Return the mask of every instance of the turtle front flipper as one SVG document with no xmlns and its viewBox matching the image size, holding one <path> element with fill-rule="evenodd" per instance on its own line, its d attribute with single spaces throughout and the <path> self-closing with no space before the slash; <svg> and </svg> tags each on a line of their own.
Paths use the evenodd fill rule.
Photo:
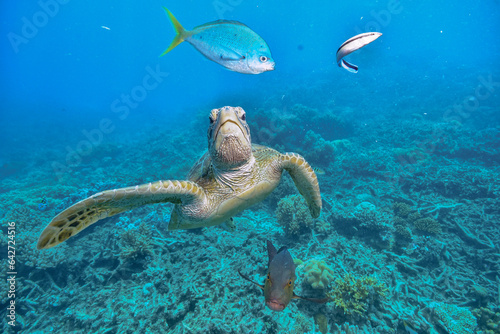
<svg viewBox="0 0 500 334">
<path fill-rule="evenodd" d="M 286 153 L 280 155 L 282 168 L 288 171 L 301 195 L 305 198 L 312 216 L 314 218 L 319 217 L 322 206 L 321 196 L 317 177 L 313 169 L 305 159 L 301 155 L 294 153 Z"/>
<path fill-rule="evenodd" d="M 84 229 L 100 220 L 137 207 L 150 204 L 169 202 L 177 204 L 188 204 L 197 201 L 204 201 L 205 197 L 205 191 L 194 182 L 186 181 L 172 181 L 168 180 L 101 192 L 79 202 L 58 214 L 43 231 L 38 241 L 37 246 L 38 249 L 45 249 L 53 247 L 65 241 L 70 237 L 75 235 Z"/>
</svg>

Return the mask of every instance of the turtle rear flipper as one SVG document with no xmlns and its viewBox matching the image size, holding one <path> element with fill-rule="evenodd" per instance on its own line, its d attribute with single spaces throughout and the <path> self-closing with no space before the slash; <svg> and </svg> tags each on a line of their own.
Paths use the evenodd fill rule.
<svg viewBox="0 0 500 334">
<path fill-rule="evenodd" d="M 321 196 L 317 177 L 313 169 L 305 159 L 301 155 L 294 153 L 281 154 L 281 162 L 282 168 L 288 171 L 301 195 L 303 196 L 308 204 L 309 209 L 313 218 L 319 217 L 322 206 Z"/>
<path fill-rule="evenodd" d="M 38 241 L 37 246 L 38 249 L 45 249 L 53 247 L 59 244 L 100 220 L 143 205 L 168 202 L 178 204 L 188 204 L 198 200 L 203 201 L 205 197 L 205 191 L 194 182 L 186 181 L 172 181 L 168 180 L 101 192 L 79 202 L 58 214 L 43 231 Z"/>
</svg>

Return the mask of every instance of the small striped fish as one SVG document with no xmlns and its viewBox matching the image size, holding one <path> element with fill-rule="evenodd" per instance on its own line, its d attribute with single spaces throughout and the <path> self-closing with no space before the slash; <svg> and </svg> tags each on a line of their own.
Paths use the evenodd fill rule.
<svg viewBox="0 0 500 334">
<path fill-rule="evenodd" d="M 353 52 L 372 42 L 381 36 L 383 34 L 376 32 L 369 32 L 357 35 L 349 39 L 342 44 L 337 51 L 336 58 L 338 66 L 343 68 L 352 73 L 358 73 L 358 66 L 355 65 L 344 60 L 343 58 Z"/>
</svg>

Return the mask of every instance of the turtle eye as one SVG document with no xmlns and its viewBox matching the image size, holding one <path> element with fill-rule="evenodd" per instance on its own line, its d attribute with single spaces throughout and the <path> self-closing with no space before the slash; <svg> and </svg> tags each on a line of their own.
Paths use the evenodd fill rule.
<svg viewBox="0 0 500 334">
<path fill-rule="evenodd" d="M 216 121 L 218 114 L 217 110 L 212 110 L 210 114 L 209 113 L 209 118 L 210 124 L 212 124 Z"/>
<path fill-rule="evenodd" d="M 240 118 L 242 119 L 240 120 L 246 121 L 246 115 L 247 114 L 243 113 Z"/>
<path fill-rule="evenodd" d="M 265 62 L 267 62 L 268 58 L 269 57 L 264 56 L 260 56 L 260 61 L 264 63 Z"/>
</svg>

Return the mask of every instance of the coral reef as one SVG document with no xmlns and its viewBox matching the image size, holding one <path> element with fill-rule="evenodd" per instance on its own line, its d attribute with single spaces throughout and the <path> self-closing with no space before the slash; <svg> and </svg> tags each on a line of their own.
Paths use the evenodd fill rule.
<svg viewBox="0 0 500 334">
<path fill-rule="evenodd" d="M 337 231 L 346 235 L 355 235 L 363 239 L 367 242 L 379 248 L 392 248 L 394 227 L 392 223 L 393 218 L 392 213 L 382 208 L 377 207 L 374 203 L 363 201 L 355 205 L 351 204 L 343 207 L 338 206 L 331 212 L 331 218 Z"/>
<path fill-rule="evenodd" d="M 346 139 L 342 139 L 330 141 L 324 139 L 320 134 L 316 133 L 312 130 L 309 130 L 304 137 L 303 148 L 298 150 L 303 154 L 307 156 L 309 161 L 312 163 L 320 164 L 325 161 L 334 161 L 336 156 L 338 156 L 349 150 L 350 146 L 350 141 Z"/>
<path fill-rule="evenodd" d="M 308 159 L 313 163 L 318 163 L 325 160 L 333 160 L 336 148 L 335 143 L 324 139 L 320 135 L 311 130 L 306 133 L 304 140 L 304 148 L 307 152 Z"/>
<path fill-rule="evenodd" d="M 328 321 L 326 316 L 322 313 L 319 313 L 314 315 L 314 320 L 317 327 L 320 333 L 325 334 L 328 332 Z"/>
<path fill-rule="evenodd" d="M 290 195 L 280 200 L 275 212 L 278 223 L 284 227 L 286 233 L 290 235 L 297 235 L 302 232 L 309 231 L 313 227 L 314 221 L 303 197 L 299 195 Z"/>
<path fill-rule="evenodd" d="M 50 165 L 54 161 L 66 162 L 66 145 L 76 146 L 82 125 L 67 125 L 49 142 L 42 138 L 52 135 L 50 129 L 29 144 L 15 137 L 19 152 L 3 157 L 14 148 L 4 144 L 0 164 L 0 191 L 2 195 L 0 245 L 7 249 L 7 221 L 16 221 L 16 333 L 76 332 L 129 333 L 315 333 L 463 333 L 494 334 L 500 332 L 499 268 L 500 212 L 500 150 L 498 93 L 481 102 L 479 110 L 460 122 L 441 119 L 448 106 L 442 90 L 435 89 L 443 80 L 426 75 L 431 86 L 397 83 L 398 94 L 384 95 L 384 103 L 374 107 L 372 100 L 351 97 L 383 86 L 369 75 L 362 77 L 365 84 L 340 77 L 325 77 L 323 84 L 315 80 L 280 85 L 281 92 L 265 90 L 265 99 L 255 99 L 245 92 L 234 101 L 245 106 L 254 142 L 284 151 L 299 152 L 327 173 L 318 176 L 323 202 L 322 215 L 313 221 L 290 176 L 284 172 L 281 183 L 265 201 L 235 216 L 236 230 L 229 231 L 213 227 L 182 231 L 167 231 L 171 205 L 161 203 L 125 212 L 100 222 L 52 250 L 38 251 L 35 244 L 43 228 L 61 210 L 97 192 L 157 180 L 185 178 L 190 166 L 206 150 L 207 111 L 219 102 L 183 111 L 181 117 L 156 117 L 152 125 L 145 125 L 142 113 L 135 113 L 133 124 L 120 123 L 96 150 L 61 174 Z M 266 240 L 287 247 L 297 259 L 296 294 L 319 299 L 328 291 L 331 301 L 322 305 L 296 298 L 279 314 L 266 308 L 261 290 L 238 277 L 237 272 L 253 273 L 252 279 L 261 284 L 265 280 Z M 468 96 L 482 73 L 476 72 L 468 78 L 454 77 L 453 94 Z M 5 310 L 10 300 L 5 293 L 0 300 L 0 306 Z M 0 260 L 1 268 L 9 268 L 5 254 Z M 0 331 L 13 332 L 4 320 Z M 0 286 L 3 292 L 9 288 L 5 280 Z"/>
<path fill-rule="evenodd" d="M 395 238 L 397 246 L 403 246 L 409 243 L 414 238 L 413 233 L 418 235 L 435 236 L 443 231 L 439 221 L 430 217 L 424 217 L 417 211 L 412 209 L 412 208 L 409 204 L 402 202 L 395 202 L 393 205 L 394 218 L 393 219 L 393 225 L 395 229 Z"/>
<path fill-rule="evenodd" d="M 474 333 L 477 326 L 477 320 L 469 310 L 465 308 L 445 303 L 440 303 L 436 302 L 429 306 L 433 311 L 433 315 L 435 316 L 441 327 L 450 333 L 463 334 L 469 334 Z"/>
<path fill-rule="evenodd" d="M 128 229 L 120 233 L 120 238 L 118 243 L 120 250 L 120 257 L 124 259 L 133 259 L 151 254 L 152 250 L 152 235 L 151 231 L 146 223 L 142 222 L 137 229 Z"/>
<path fill-rule="evenodd" d="M 331 225 L 328 220 L 327 220 L 323 218 L 319 218 L 315 220 L 314 228 L 315 232 L 316 230 L 319 234 L 326 235 L 331 231 Z"/>
<path fill-rule="evenodd" d="M 378 210 L 376 206 L 369 202 L 362 202 L 356 206 L 352 214 L 353 217 L 360 221 L 360 226 L 366 228 L 370 230 L 380 230 L 388 227 L 389 222 L 388 220 L 390 216 L 385 212 Z"/>
<path fill-rule="evenodd" d="M 300 268 L 297 268 L 298 271 L 303 271 L 304 275 L 304 279 L 315 289 L 325 289 L 330 283 L 333 279 L 333 270 L 328 266 L 324 260 L 310 259 L 302 264 Z"/>
<path fill-rule="evenodd" d="M 437 234 L 441 233 L 441 227 L 438 221 L 434 219 L 430 218 L 420 218 L 420 219 L 415 220 L 414 225 L 417 230 L 430 235 Z"/>
<path fill-rule="evenodd" d="M 477 285 L 473 285 L 470 290 L 473 299 L 477 306 L 483 306 L 487 305 L 490 298 L 488 291 L 485 287 Z"/>
<path fill-rule="evenodd" d="M 402 202 L 395 202 L 393 205 L 393 210 L 395 215 L 400 217 L 403 218 L 407 218 L 413 210 L 409 204 Z"/>
<path fill-rule="evenodd" d="M 472 313 L 477 319 L 477 321 L 479 328 L 484 330 L 483 334 L 495 334 L 500 332 L 500 310 L 496 312 L 490 308 L 485 307 L 481 307 L 473 310 Z"/>
<path fill-rule="evenodd" d="M 412 232 L 406 220 L 399 217 L 394 217 L 393 221 L 393 225 L 395 229 L 395 233 L 396 239 L 399 242 L 404 243 L 402 244 L 409 242 L 412 238 Z"/>
<path fill-rule="evenodd" d="M 403 163 L 418 164 L 422 164 L 428 162 L 430 159 L 429 153 L 423 149 L 419 147 L 413 147 L 411 148 L 394 148 L 393 153 L 395 157 L 398 161 Z"/>
<path fill-rule="evenodd" d="M 329 291 L 328 295 L 335 305 L 337 307 L 343 310 L 344 314 L 351 315 L 361 315 L 365 313 L 371 305 L 378 302 L 383 299 L 387 298 L 387 289 L 384 283 L 378 281 L 376 278 L 367 276 L 358 278 L 350 274 L 347 274 L 341 278 L 336 279 L 333 289 Z"/>
</svg>

